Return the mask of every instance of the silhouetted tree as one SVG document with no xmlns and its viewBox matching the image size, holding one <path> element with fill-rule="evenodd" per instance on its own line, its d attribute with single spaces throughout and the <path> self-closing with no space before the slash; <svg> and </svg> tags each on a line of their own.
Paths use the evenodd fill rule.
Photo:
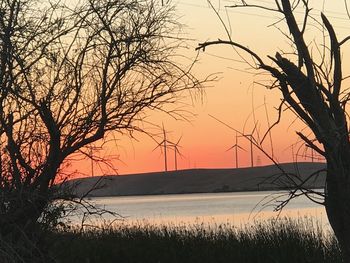
<svg viewBox="0 0 350 263">
<path fill-rule="evenodd" d="M 137 130 L 147 110 L 166 110 L 165 106 L 174 104 L 181 93 L 201 86 L 186 68 L 176 63 L 176 49 L 182 44 L 178 36 L 180 26 L 175 20 L 172 7 L 153 0 L 91 0 L 77 1 L 76 5 L 59 1 L 21 0 L 0 0 L 0 164 L 0 234 L 5 236 L 18 228 L 22 231 L 31 228 L 56 196 L 53 187 L 62 166 L 67 158 L 90 144 L 103 138 L 110 132 L 131 132 Z"/>
<path fill-rule="evenodd" d="M 325 14 L 321 13 L 319 18 L 312 16 L 308 0 L 277 0 L 270 3 L 275 7 L 267 4 L 250 4 L 248 0 L 231 6 L 231 8 L 256 8 L 260 10 L 270 11 L 280 16 L 280 20 L 275 25 L 284 22 L 290 32 L 282 31 L 284 36 L 291 42 L 294 52 L 279 52 L 265 60 L 251 49 L 233 40 L 229 34 L 227 40 L 208 41 L 200 44 L 198 48 L 203 50 L 210 45 L 224 44 L 232 46 L 243 53 L 247 53 L 255 63 L 254 68 L 270 73 L 273 80 L 270 88 L 279 89 L 282 99 L 282 104 L 279 108 L 280 115 L 284 105 L 295 113 L 312 131 L 314 138 L 298 132 L 299 136 L 308 146 L 326 159 L 327 165 L 327 171 L 323 205 L 325 206 L 330 223 L 342 248 L 346 262 L 350 262 L 350 149 L 348 121 L 349 117 L 346 111 L 350 95 L 348 88 L 344 84 L 342 57 L 341 48 L 346 44 L 350 37 L 339 40 L 331 23 Z M 314 32 L 318 26 L 323 43 L 318 43 L 315 47 L 312 43 L 307 41 L 306 35 L 308 31 Z M 305 181 L 297 185 L 296 189 L 310 197 L 310 190 L 303 187 Z M 297 14 L 301 7 L 305 10 L 303 15 Z M 317 56 L 312 51 L 313 46 L 319 52 Z M 314 173 L 307 180 L 318 174 Z M 317 22 L 316 26 L 309 21 Z"/>
</svg>

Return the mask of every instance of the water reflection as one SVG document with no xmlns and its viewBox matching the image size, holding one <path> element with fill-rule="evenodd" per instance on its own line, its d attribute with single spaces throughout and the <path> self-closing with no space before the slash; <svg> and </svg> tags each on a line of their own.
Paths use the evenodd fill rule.
<svg viewBox="0 0 350 263">
<path fill-rule="evenodd" d="M 172 195 L 144 196 L 116 197 L 111 197 L 95 198 L 91 200 L 95 204 L 122 215 L 124 224 L 143 224 L 166 225 L 185 225 L 202 224 L 210 226 L 224 224 L 228 224 L 239 227 L 259 221 L 264 220 L 270 220 L 279 217 L 304 218 L 305 217 L 312 218 L 318 222 L 323 227 L 329 228 L 328 222 L 324 207 L 311 202 L 308 198 L 301 197 L 291 201 L 281 213 L 273 212 L 273 203 L 268 202 L 274 200 L 278 196 L 283 199 L 284 192 L 243 192 L 241 193 L 219 193 Z M 100 224 L 101 220 L 96 218 L 89 222 L 95 224 Z M 105 220 L 113 220 L 114 218 L 106 215 Z M 78 217 L 72 221 L 79 222 Z"/>
</svg>

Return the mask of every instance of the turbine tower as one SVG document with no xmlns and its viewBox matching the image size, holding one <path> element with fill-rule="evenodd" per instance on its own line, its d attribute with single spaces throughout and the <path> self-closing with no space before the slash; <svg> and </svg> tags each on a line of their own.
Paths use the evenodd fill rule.
<svg viewBox="0 0 350 263">
<path fill-rule="evenodd" d="M 229 151 L 234 149 L 235 151 L 235 168 L 238 168 L 238 149 L 240 149 L 244 151 L 247 151 L 241 147 L 238 143 L 238 137 L 242 137 L 243 136 L 238 136 L 237 130 L 236 133 L 235 144 L 225 151 Z"/>
</svg>

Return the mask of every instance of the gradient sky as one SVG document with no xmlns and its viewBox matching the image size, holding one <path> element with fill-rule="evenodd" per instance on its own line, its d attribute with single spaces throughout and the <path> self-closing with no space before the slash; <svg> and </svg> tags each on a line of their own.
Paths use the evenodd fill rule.
<svg viewBox="0 0 350 263">
<path fill-rule="evenodd" d="M 157 113 L 148 112 L 149 120 L 160 127 L 163 123 L 168 135 L 169 140 L 175 142 L 181 137 L 180 150 L 183 156 L 178 158 L 178 169 L 201 168 L 228 168 L 235 167 L 235 157 L 233 151 L 227 151 L 235 142 L 235 132 L 212 118 L 208 115 L 215 116 L 232 127 L 245 133 L 250 133 L 256 122 L 261 137 L 268 127 L 264 103 L 266 103 L 270 124 L 276 120 L 277 112 L 274 107 L 278 106 L 280 100 L 279 91 L 269 90 L 256 83 L 269 79 L 250 69 L 230 47 L 218 46 L 208 48 L 204 53 L 200 52 L 199 61 L 196 65 L 193 73 L 201 80 L 211 73 L 218 73 L 219 80 L 208 84 L 206 91 L 202 97 L 198 96 L 192 100 L 188 94 L 181 102 L 189 105 L 185 108 L 194 114 L 189 121 L 177 121 L 166 115 Z M 280 49 L 291 50 L 289 43 L 278 31 L 275 27 L 268 27 L 279 19 L 275 14 L 255 9 L 225 9 L 224 6 L 240 1 L 217 1 L 212 1 L 216 8 L 220 8 L 220 13 L 225 22 L 230 25 L 233 39 L 253 49 L 264 58 L 268 55 L 273 55 Z M 95 154 L 116 157 L 111 161 L 119 174 L 124 174 L 164 170 L 164 157 L 159 149 L 153 150 L 157 145 L 150 137 L 135 133 L 135 139 L 125 136 L 114 134 L 115 141 L 107 143 L 104 151 Z M 194 40 L 187 42 L 188 49 L 181 51 L 187 57 L 194 58 L 198 52 L 194 50 L 198 43 L 208 40 L 227 39 L 226 33 L 215 13 L 209 6 L 206 0 L 187 1 L 181 0 L 176 2 L 177 14 L 184 25 L 185 36 Z M 279 125 L 272 130 L 274 155 L 279 162 L 285 162 L 292 161 L 295 154 L 300 147 L 300 155 L 305 150 L 300 144 L 293 146 L 298 140 L 294 131 L 301 130 L 305 127 L 298 121 L 294 122 L 295 118 L 291 113 L 285 112 Z M 312 0 L 310 5 L 315 9 L 311 13 L 318 19 L 321 9 L 327 15 L 341 38 L 350 32 L 350 21 L 346 15 L 343 0 L 334 0 L 328 1 Z M 239 152 L 239 167 L 250 166 L 249 140 L 240 137 L 239 143 L 246 151 Z M 254 149 L 254 165 L 262 165 L 272 163 L 262 153 Z M 87 174 L 91 174 L 91 166 L 89 161 L 72 164 L 72 168 Z M 321 34 L 314 26 L 310 26 L 307 31 L 308 39 L 318 41 Z M 114 173 L 109 169 L 94 164 L 94 174 L 109 174 Z M 169 149 L 168 154 L 169 171 L 174 169 L 174 152 Z M 274 0 L 251 0 L 250 3 L 263 3 L 269 6 L 273 6 Z M 270 142 L 267 138 L 263 145 L 269 154 L 271 152 Z M 312 161 L 307 157 L 297 157 L 301 161 Z M 161 130 L 153 128 L 152 132 L 161 134 Z M 162 140 L 162 136 L 153 138 L 158 141 Z M 301 9 L 296 14 L 302 15 Z M 349 72 L 346 66 L 345 74 Z"/>
</svg>

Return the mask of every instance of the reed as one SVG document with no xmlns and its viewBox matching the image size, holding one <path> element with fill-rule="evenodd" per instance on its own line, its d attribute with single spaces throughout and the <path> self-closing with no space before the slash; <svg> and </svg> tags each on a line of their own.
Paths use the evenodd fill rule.
<svg viewBox="0 0 350 263">
<path fill-rule="evenodd" d="M 111 227 L 104 227 L 97 229 L 85 229 L 82 233 L 75 230 L 67 232 L 56 232 L 51 234 L 52 245 L 50 249 L 51 257 L 56 259 L 56 262 L 94 262 L 98 263 L 119 262 L 138 262 L 142 263 L 155 262 L 175 263 L 190 262 L 199 262 L 272 263 L 276 262 L 291 263 L 317 262 L 338 263 L 342 262 L 338 244 L 333 235 L 322 230 L 322 227 L 312 220 L 306 219 L 294 220 L 287 218 L 275 221 L 257 222 L 251 225 L 239 228 L 227 224 L 208 227 L 202 223 L 190 226 L 178 225 L 158 226 L 143 224 L 129 226 L 122 224 Z"/>
</svg>

